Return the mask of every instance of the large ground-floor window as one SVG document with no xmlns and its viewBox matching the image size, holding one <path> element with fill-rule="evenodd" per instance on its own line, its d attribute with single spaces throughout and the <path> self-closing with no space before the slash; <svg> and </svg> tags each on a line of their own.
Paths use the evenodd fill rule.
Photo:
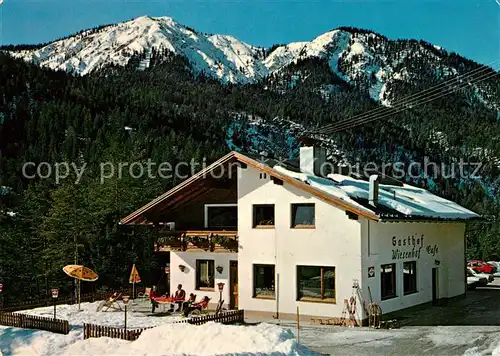
<svg viewBox="0 0 500 356">
<path fill-rule="evenodd" d="M 404 292 L 405 296 L 407 294 L 416 293 L 417 291 L 417 280 L 416 261 L 411 261 L 409 262 L 404 262 L 403 265 L 403 276 Z"/>
<path fill-rule="evenodd" d="M 214 260 L 196 260 L 196 290 L 210 289 L 214 289 Z"/>
<path fill-rule="evenodd" d="M 381 266 L 381 298 L 382 300 L 391 298 L 396 297 L 396 273 L 395 269 L 396 265 L 394 264 L 386 264 Z"/>
<path fill-rule="evenodd" d="M 335 267 L 311 266 L 297 266 L 297 299 L 304 301 L 314 301 L 335 302 Z"/>
<path fill-rule="evenodd" d="M 259 298 L 266 298 L 275 299 L 275 265 L 265 265 L 259 264 L 254 266 L 253 270 L 254 276 L 254 288 L 253 293 L 254 297 Z"/>
</svg>

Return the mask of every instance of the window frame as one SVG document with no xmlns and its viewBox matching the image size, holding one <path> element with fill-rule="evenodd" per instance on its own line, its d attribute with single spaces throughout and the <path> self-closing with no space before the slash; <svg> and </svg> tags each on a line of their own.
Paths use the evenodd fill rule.
<svg viewBox="0 0 500 356">
<path fill-rule="evenodd" d="M 208 217 L 208 212 L 209 208 L 226 207 L 235 207 L 237 208 L 238 204 L 236 203 L 227 203 L 223 204 L 204 204 L 204 227 L 205 229 L 209 229 L 211 228 L 207 225 L 209 224 Z M 236 216 L 236 217 L 238 221 L 238 216 Z M 237 226 L 234 227 L 237 229 Z M 237 213 L 237 209 L 236 210 Z"/>
<path fill-rule="evenodd" d="M 291 203 L 290 227 L 292 229 L 315 229 L 316 223 L 316 218 L 315 203 Z M 313 210 L 313 218 L 314 220 L 312 225 L 300 224 L 298 224 L 294 225 L 294 216 L 295 218 L 294 210 L 296 213 L 296 209 L 293 209 L 298 206 L 312 206 Z"/>
<path fill-rule="evenodd" d="M 257 229 L 274 229 L 275 227 L 276 222 L 275 218 L 276 214 L 275 208 L 275 204 L 253 204 L 252 207 L 252 228 Z M 256 208 L 261 208 L 264 207 L 272 207 L 273 209 L 273 224 L 271 225 L 264 225 L 256 224 Z"/>
<path fill-rule="evenodd" d="M 196 259 L 195 263 L 196 267 L 195 274 L 195 290 L 202 291 L 215 291 L 215 260 L 211 259 Z M 199 281 L 200 273 L 199 275 L 200 268 L 199 269 L 200 265 L 202 262 L 208 262 L 209 264 L 208 268 L 210 273 L 210 262 L 212 265 L 213 287 L 200 287 L 200 279 Z"/>
<path fill-rule="evenodd" d="M 336 267 L 334 266 L 296 265 L 296 301 L 305 302 L 321 303 L 332 304 L 336 304 L 337 285 L 336 282 Z M 300 269 L 303 268 L 308 268 L 306 267 L 320 268 L 321 294 L 321 298 L 311 297 L 307 297 L 301 296 L 300 287 Z M 325 273 L 324 269 L 333 269 L 334 275 L 334 298 L 324 298 L 324 273 Z"/>
<path fill-rule="evenodd" d="M 415 260 L 411 261 L 407 261 L 403 262 L 403 295 L 409 295 L 414 294 L 418 292 L 418 279 L 417 262 L 418 261 Z M 405 282 L 405 275 L 404 271 L 406 263 L 411 265 L 413 269 L 409 269 L 414 273 L 410 273 L 414 278 L 414 289 L 409 290 L 405 290 L 406 285 Z"/>
<path fill-rule="evenodd" d="M 252 294 L 252 298 L 259 299 L 264 299 L 275 300 L 276 298 L 276 266 L 273 264 L 258 263 L 260 264 L 253 264 L 253 279 Z M 257 294 L 256 290 L 257 270 L 258 267 L 272 267 L 273 269 L 274 275 L 273 273 L 274 281 L 274 292 L 272 296 L 269 295 Z"/>
<path fill-rule="evenodd" d="M 396 264 L 397 263 L 388 263 L 386 264 L 381 264 L 380 267 L 381 271 L 380 272 L 380 287 L 381 299 L 382 301 L 391 299 L 396 298 L 398 297 L 397 288 Z M 392 268 L 392 276 L 393 290 L 393 294 L 385 295 L 384 294 L 384 285 L 383 280 L 384 282 L 383 275 L 385 274 L 382 270 L 384 266 L 391 266 Z"/>
</svg>

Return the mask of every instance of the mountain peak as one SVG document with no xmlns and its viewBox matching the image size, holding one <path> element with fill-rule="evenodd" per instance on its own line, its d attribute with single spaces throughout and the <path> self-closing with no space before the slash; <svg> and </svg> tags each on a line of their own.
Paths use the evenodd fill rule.
<svg viewBox="0 0 500 356">
<path fill-rule="evenodd" d="M 409 80 L 415 76 L 406 64 L 415 57 L 424 62 L 428 72 L 435 72 L 437 76 L 452 76 L 463 71 L 463 69 L 442 65 L 442 59 L 449 55 L 442 49 L 437 50 L 433 45 L 415 41 L 392 41 L 372 31 L 350 27 L 340 27 L 320 35 L 308 42 L 295 42 L 285 45 L 275 46 L 267 50 L 247 44 L 233 36 L 217 34 L 210 35 L 197 32 L 193 29 L 180 24 L 170 17 L 158 17 L 142 16 L 129 21 L 85 31 L 74 36 L 59 40 L 39 48 L 11 52 L 13 56 L 54 69 L 67 71 L 80 75 L 86 75 L 110 65 L 125 66 L 134 56 L 141 55 L 141 62 L 138 69 L 149 68 L 152 49 L 162 52 L 166 50 L 185 57 L 195 73 L 204 73 L 223 82 L 246 84 L 261 80 L 272 74 L 278 73 L 290 65 L 306 59 L 315 58 L 325 61 L 336 75 L 346 82 L 364 87 L 373 99 L 390 106 L 391 87 L 394 82 Z"/>
</svg>

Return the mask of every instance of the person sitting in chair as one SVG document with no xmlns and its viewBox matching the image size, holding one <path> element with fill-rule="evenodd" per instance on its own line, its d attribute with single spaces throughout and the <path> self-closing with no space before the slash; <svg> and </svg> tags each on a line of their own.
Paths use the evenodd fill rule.
<svg viewBox="0 0 500 356">
<path fill-rule="evenodd" d="M 184 290 L 183 291 L 182 286 L 180 283 L 177 287 L 177 291 L 175 293 L 174 298 L 179 301 L 174 302 L 178 305 L 178 307 L 177 311 L 181 311 L 185 298 L 186 294 Z"/>
<path fill-rule="evenodd" d="M 158 301 L 157 303 L 154 299 L 154 298 L 158 297 L 156 289 L 156 286 L 153 286 L 150 293 L 149 297 L 152 305 L 152 313 L 154 313 L 155 309 L 159 307 Z"/>
<path fill-rule="evenodd" d="M 182 306 L 182 310 L 184 310 L 189 307 L 195 302 L 196 296 L 195 294 L 191 293 L 190 294 L 189 299 L 187 301 L 183 302 Z"/>
<path fill-rule="evenodd" d="M 183 314 L 186 317 L 188 317 L 191 312 L 195 310 L 197 310 L 201 312 L 204 309 L 206 309 L 210 300 L 211 299 L 207 296 L 205 296 L 200 302 L 196 303 L 194 303 L 190 306 L 184 309 Z"/>
</svg>

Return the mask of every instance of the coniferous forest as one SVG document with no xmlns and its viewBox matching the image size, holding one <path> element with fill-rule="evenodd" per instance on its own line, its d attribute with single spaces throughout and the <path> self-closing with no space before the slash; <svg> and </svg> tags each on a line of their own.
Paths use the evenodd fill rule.
<svg viewBox="0 0 500 356">
<path fill-rule="evenodd" d="M 101 182 L 100 162 L 165 162 L 214 161 L 234 147 L 246 151 L 279 150 L 246 135 L 252 118 L 261 118 L 261 126 L 295 137 L 294 125 L 313 130 L 378 107 L 363 88 L 363 82 L 356 87 L 341 80 L 320 60 L 306 60 L 295 64 L 280 73 L 255 84 L 242 85 L 224 84 L 203 75 L 193 75 L 185 59 L 167 54 L 153 53 L 150 68 L 144 71 L 135 70 L 141 55 L 124 68 L 110 67 L 83 77 L 45 69 L 0 53 L 0 280 L 4 285 L 6 299 L 13 300 L 21 296 L 43 297 L 49 288 L 56 285 L 69 294 L 72 286 L 60 268 L 76 261 L 93 268 L 100 276 L 97 286 L 111 288 L 127 285 L 131 264 L 137 264 L 146 285 L 156 283 L 164 263 L 153 251 L 153 234 L 148 228 L 131 228 L 117 225 L 120 219 L 180 182 L 176 177 L 164 179 L 159 177 L 135 179 L 126 173 L 121 178 L 116 175 Z M 500 122 L 495 111 L 484 105 L 471 91 L 464 90 L 395 114 L 387 118 L 329 135 L 328 141 L 345 160 L 362 162 L 421 161 L 426 157 L 448 166 L 462 157 L 466 161 L 483 163 L 479 179 L 407 179 L 407 182 L 421 186 L 486 216 L 485 222 L 469 224 L 467 235 L 467 257 L 489 260 L 500 260 L 500 186 L 498 161 L 494 157 L 500 157 Z M 26 162 L 55 164 L 61 161 L 87 167 L 77 185 L 72 170 L 60 181 L 53 175 L 44 179 L 23 177 L 22 170 Z M 421 76 L 399 86 L 394 96 L 410 95 L 436 83 L 436 78 L 423 71 Z M 332 88 L 327 97 L 317 88 L 326 86 Z M 405 65 L 419 66 L 418 58 Z M 498 79 L 492 83 L 500 94 Z M 26 172 L 34 175 L 33 167 Z M 448 61 L 458 60 L 450 55 Z"/>
</svg>

